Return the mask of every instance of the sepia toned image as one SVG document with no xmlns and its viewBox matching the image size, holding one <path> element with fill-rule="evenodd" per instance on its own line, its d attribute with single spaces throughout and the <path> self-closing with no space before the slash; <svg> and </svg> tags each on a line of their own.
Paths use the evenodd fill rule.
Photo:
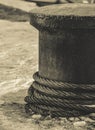
<svg viewBox="0 0 95 130">
<path fill-rule="evenodd" d="M 0 0 L 0 130 L 95 130 L 95 0 Z"/>
</svg>

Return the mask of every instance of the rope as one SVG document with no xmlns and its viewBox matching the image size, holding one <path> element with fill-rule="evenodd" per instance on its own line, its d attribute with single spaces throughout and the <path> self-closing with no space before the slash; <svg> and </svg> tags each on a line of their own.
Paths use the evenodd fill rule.
<svg viewBox="0 0 95 130">
<path fill-rule="evenodd" d="M 27 101 L 26 108 L 27 109 L 29 109 L 42 115 L 51 115 L 52 117 L 57 116 L 69 117 L 73 116 L 73 117 L 87 114 L 95 112 L 95 107 L 92 107 L 90 106 L 95 104 L 95 85 L 81 84 L 77 84 L 67 83 L 59 81 L 56 81 L 44 78 L 38 75 L 40 74 L 38 72 L 34 74 L 33 77 L 35 81 L 33 83 L 30 87 L 28 91 L 28 95 L 25 99 L 26 103 Z"/>
</svg>

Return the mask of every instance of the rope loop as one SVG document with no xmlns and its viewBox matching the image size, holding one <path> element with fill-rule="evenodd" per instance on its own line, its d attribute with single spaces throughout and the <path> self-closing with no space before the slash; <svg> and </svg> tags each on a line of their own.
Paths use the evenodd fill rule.
<svg viewBox="0 0 95 130">
<path fill-rule="evenodd" d="M 73 117 L 87 114 L 95 112 L 95 107 L 93 107 L 91 106 L 95 104 L 95 85 L 85 84 L 77 84 L 67 83 L 59 81 L 56 81 L 44 78 L 40 76 L 38 72 L 36 72 L 33 76 L 34 80 L 35 80 L 31 86 L 30 87 L 28 91 L 28 95 L 25 99 L 29 107 L 29 109 L 33 110 L 35 112 L 39 113 L 43 115 L 47 115 L 50 114 L 53 116 L 62 116 L 69 117 L 73 116 Z"/>
</svg>

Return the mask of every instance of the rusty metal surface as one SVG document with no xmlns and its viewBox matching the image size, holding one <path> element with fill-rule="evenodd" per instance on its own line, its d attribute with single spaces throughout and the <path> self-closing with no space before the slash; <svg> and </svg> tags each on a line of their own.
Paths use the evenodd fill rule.
<svg viewBox="0 0 95 130">
<path fill-rule="evenodd" d="M 47 78 L 62 81 L 76 83 L 95 83 L 95 54 L 94 56 L 95 48 L 95 5 L 83 4 L 67 4 L 63 5 L 58 5 L 44 7 L 40 9 L 34 10 L 32 10 L 31 15 L 31 24 L 36 27 L 40 31 L 39 36 L 40 36 L 39 41 L 39 72 L 41 76 Z"/>
</svg>

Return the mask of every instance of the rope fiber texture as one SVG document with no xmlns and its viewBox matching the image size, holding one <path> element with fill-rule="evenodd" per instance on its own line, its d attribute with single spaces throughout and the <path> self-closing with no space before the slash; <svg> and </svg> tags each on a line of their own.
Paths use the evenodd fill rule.
<svg viewBox="0 0 95 130">
<path fill-rule="evenodd" d="M 34 80 L 35 80 L 31 86 L 30 87 L 28 91 L 28 96 L 25 97 L 25 101 L 28 103 L 25 106 L 26 111 L 32 110 L 33 111 L 42 115 L 50 115 L 53 117 L 60 117 L 58 116 L 65 117 L 74 117 L 88 114 L 93 113 L 95 112 L 95 107 L 91 106 L 95 104 L 95 85 L 81 84 L 76 84 L 61 82 L 48 79 L 41 77 L 37 71 L 33 76 Z"/>
</svg>

